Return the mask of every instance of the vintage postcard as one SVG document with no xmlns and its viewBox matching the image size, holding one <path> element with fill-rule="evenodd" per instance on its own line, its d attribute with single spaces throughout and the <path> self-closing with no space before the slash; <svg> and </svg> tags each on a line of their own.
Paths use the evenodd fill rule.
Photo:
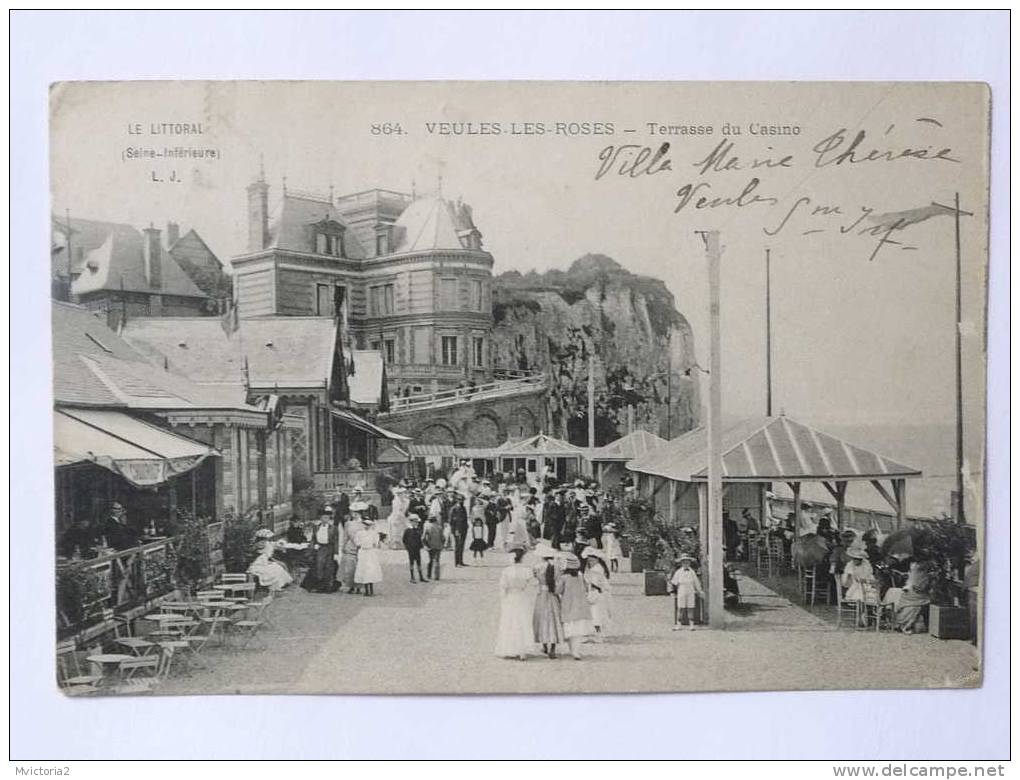
<svg viewBox="0 0 1020 780">
<path fill-rule="evenodd" d="M 56 678 L 67 695 L 275 693 L 543 693 L 967 687 L 980 685 L 990 90 L 979 83 L 355 82 L 66 82 L 51 86 L 51 236 Z"/>
</svg>

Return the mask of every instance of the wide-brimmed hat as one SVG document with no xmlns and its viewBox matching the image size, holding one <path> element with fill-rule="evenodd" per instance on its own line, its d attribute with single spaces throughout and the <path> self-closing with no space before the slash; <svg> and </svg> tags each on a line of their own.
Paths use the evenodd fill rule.
<svg viewBox="0 0 1020 780">
<path fill-rule="evenodd" d="M 272 530 L 267 528 L 257 530 L 255 534 L 255 538 L 264 539 L 262 538 L 269 539 L 274 538 L 274 534 Z"/>
<path fill-rule="evenodd" d="M 580 559 L 575 555 L 571 553 L 567 553 L 562 556 L 562 561 L 563 565 L 566 570 L 576 570 L 580 568 Z"/>
<path fill-rule="evenodd" d="M 862 544 L 855 543 L 846 550 L 847 557 L 855 559 L 862 559 L 867 558 L 867 552 L 865 548 Z"/>
<path fill-rule="evenodd" d="M 587 512 L 591 511 L 591 506 L 586 503 L 579 503 L 578 508 L 577 506 L 578 511 Z"/>
<path fill-rule="evenodd" d="M 364 488 L 360 485 L 355 485 L 351 490 L 355 493 L 359 493 L 364 492 Z"/>
<path fill-rule="evenodd" d="M 615 532 L 618 530 L 615 524 L 611 522 L 603 524 L 603 531 Z"/>
<path fill-rule="evenodd" d="M 439 478 L 436 482 L 437 487 L 443 488 L 446 487 L 447 481 L 443 478 Z"/>
<path fill-rule="evenodd" d="M 545 543 L 539 543 L 534 549 L 535 554 L 539 557 L 544 558 L 557 558 L 561 556 L 561 553 Z"/>
<path fill-rule="evenodd" d="M 124 510 L 124 509 L 123 505 L 118 502 L 113 502 L 110 507 L 111 511 L 120 510 Z"/>
<path fill-rule="evenodd" d="M 349 508 L 351 512 L 364 512 L 368 510 L 369 504 L 363 501 L 355 501 L 351 503 Z"/>
<path fill-rule="evenodd" d="M 690 555 L 685 553 L 680 555 L 675 559 L 677 563 L 682 563 L 685 561 L 692 563 L 696 560 Z"/>
</svg>

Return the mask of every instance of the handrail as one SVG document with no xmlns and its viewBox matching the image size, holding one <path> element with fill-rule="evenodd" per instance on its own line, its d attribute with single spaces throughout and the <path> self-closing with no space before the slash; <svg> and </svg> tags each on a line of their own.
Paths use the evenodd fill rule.
<svg viewBox="0 0 1020 780">
<path fill-rule="evenodd" d="M 393 414 L 413 410 L 468 402 L 511 395 L 544 385 L 545 377 L 544 373 L 538 373 L 514 379 L 500 380 L 472 387 L 453 388 L 426 394 L 391 399 L 389 411 L 383 414 Z"/>
</svg>

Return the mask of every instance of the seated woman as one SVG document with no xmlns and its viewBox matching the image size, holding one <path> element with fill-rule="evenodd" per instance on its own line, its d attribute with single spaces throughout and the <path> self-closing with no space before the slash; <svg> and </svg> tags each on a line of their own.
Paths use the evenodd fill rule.
<svg viewBox="0 0 1020 780">
<path fill-rule="evenodd" d="M 867 554 L 863 545 L 855 543 L 845 550 L 845 554 L 848 560 L 841 575 L 841 581 L 846 590 L 843 598 L 844 602 L 861 604 L 868 603 L 875 603 L 877 599 L 877 592 L 875 588 L 873 570 L 867 559 Z M 862 608 L 858 612 L 858 621 L 861 626 L 866 625 L 866 614 Z"/>
<path fill-rule="evenodd" d="M 263 529 L 255 534 L 261 541 L 261 548 L 258 556 L 248 568 L 248 572 L 256 577 L 260 585 L 272 591 L 280 591 L 294 580 L 285 567 L 277 561 L 272 559 L 277 550 L 277 546 L 272 537 L 272 532 L 268 529 Z"/>
<path fill-rule="evenodd" d="M 910 568 L 906 583 L 896 603 L 896 627 L 904 633 L 909 634 L 914 632 L 922 618 L 923 614 L 930 603 L 930 577 L 923 563 L 912 562 Z"/>
</svg>

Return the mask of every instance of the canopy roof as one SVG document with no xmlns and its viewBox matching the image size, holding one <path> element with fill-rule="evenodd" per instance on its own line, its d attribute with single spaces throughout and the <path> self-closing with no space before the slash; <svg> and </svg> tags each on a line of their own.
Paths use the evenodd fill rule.
<svg viewBox="0 0 1020 780">
<path fill-rule="evenodd" d="M 54 449 L 56 466 L 63 466 L 83 462 L 92 462 L 123 476 L 126 480 L 139 487 L 161 484 L 170 478 L 189 471 L 197 466 L 209 455 L 219 455 L 213 448 L 162 429 L 118 411 L 107 410 L 57 409 L 54 413 Z"/>
<path fill-rule="evenodd" d="M 377 454 L 376 459 L 376 463 L 391 463 L 396 464 L 401 463 L 405 463 L 410 460 L 410 456 L 406 449 L 394 443 L 388 445 Z"/>
<path fill-rule="evenodd" d="M 449 458 L 456 458 L 456 453 L 454 447 L 448 444 L 422 443 L 420 444 L 412 444 L 407 447 L 410 456 L 418 458 L 434 457 Z"/>
<path fill-rule="evenodd" d="M 666 444 L 667 440 L 642 429 L 638 429 L 610 443 L 595 449 L 591 457 L 592 461 L 611 461 L 622 462 L 629 461 L 642 456 L 651 451 Z"/>
<path fill-rule="evenodd" d="M 364 432 L 376 437 L 398 441 L 410 441 L 410 437 L 405 436 L 388 430 L 371 422 L 348 410 L 332 408 L 330 412 L 333 416 L 341 420 L 345 423 Z"/>
<path fill-rule="evenodd" d="M 494 455 L 501 457 L 532 457 L 536 456 L 559 457 L 580 457 L 585 454 L 585 450 L 567 442 L 547 435 L 542 432 L 521 441 L 513 442 L 509 441 L 494 450 Z"/>
<path fill-rule="evenodd" d="M 723 480 L 756 482 L 779 481 L 868 480 L 920 477 L 921 471 L 814 429 L 785 416 L 756 418 L 739 422 L 722 431 Z M 699 427 L 628 463 L 628 470 L 685 482 L 707 480 L 707 428 Z"/>
</svg>

